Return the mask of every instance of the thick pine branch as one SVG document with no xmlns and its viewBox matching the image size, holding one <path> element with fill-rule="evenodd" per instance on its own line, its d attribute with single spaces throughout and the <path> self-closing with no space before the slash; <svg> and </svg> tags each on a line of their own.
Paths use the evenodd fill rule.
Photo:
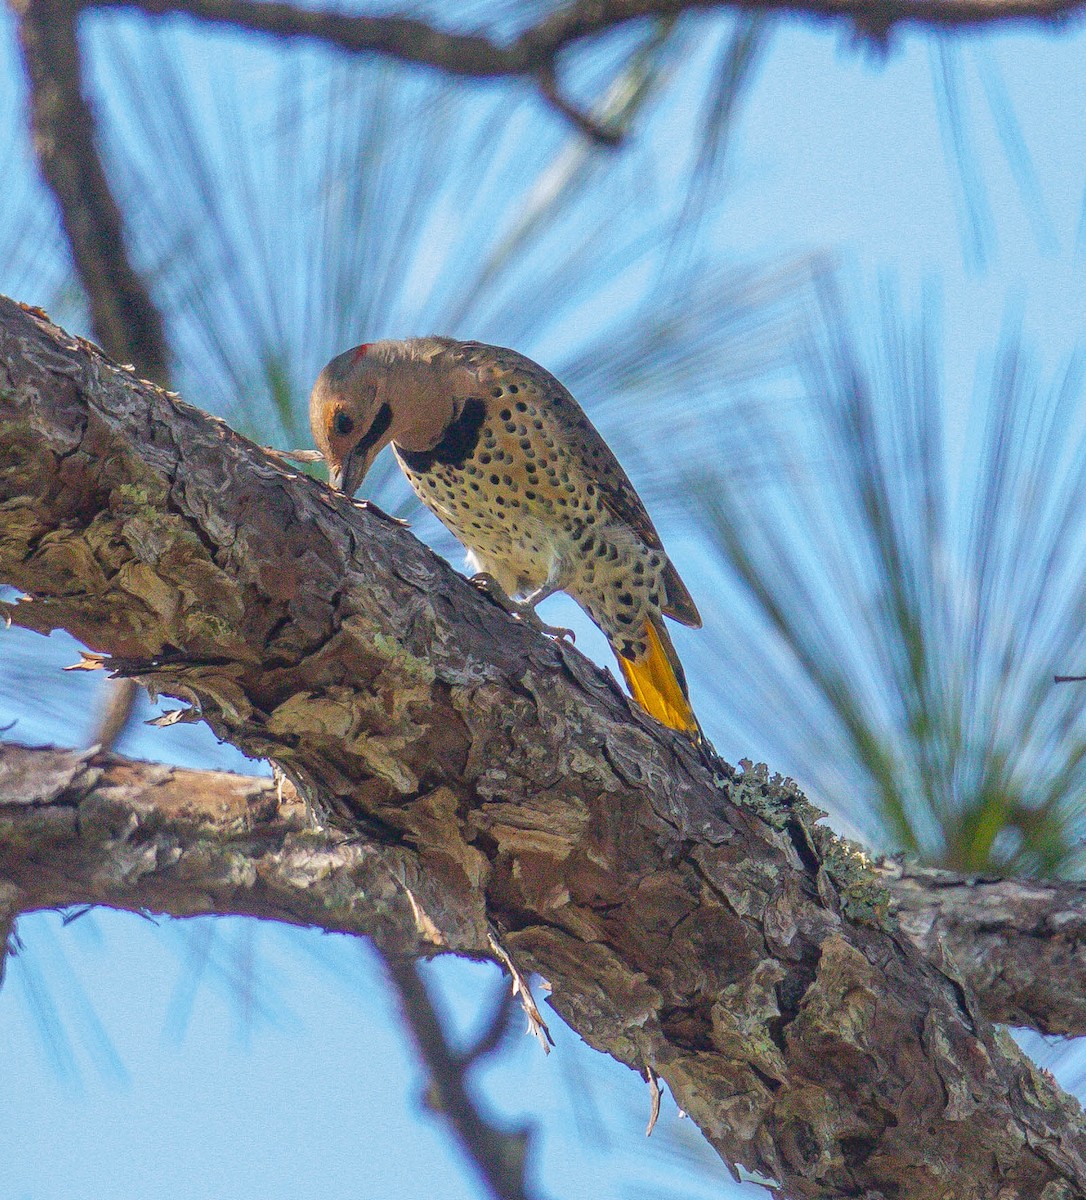
<svg viewBox="0 0 1086 1200">
<path fill-rule="evenodd" d="M 0 911 L 26 912 L 91 904 L 175 916 L 240 915 L 372 936 L 388 954 L 415 955 L 434 948 L 434 928 L 421 919 L 434 891 L 417 873 L 417 862 L 396 847 L 372 844 L 317 825 L 293 788 L 267 778 L 149 764 L 98 751 L 62 751 L 0 744 Z"/>
<path fill-rule="evenodd" d="M 198 705 L 214 731 L 252 755 L 274 758 L 338 829 L 356 837 L 355 852 L 395 856 L 403 871 L 341 882 L 344 906 L 407 909 L 424 942 L 465 953 L 487 953 L 492 925 L 523 970 L 539 970 L 553 985 L 552 1004 L 588 1042 L 640 1070 L 652 1067 L 725 1158 L 779 1181 L 781 1195 L 822 1198 L 877 1194 L 927 1198 L 1086 1197 L 1086 1132 L 1081 1111 L 988 1022 L 955 967 L 926 960 L 895 927 L 885 888 L 857 855 L 813 824 L 813 812 L 789 783 L 701 763 L 686 742 L 632 710 L 609 678 L 572 650 L 516 625 L 398 526 L 289 471 L 218 422 L 151 387 L 20 306 L 0 300 L 0 578 L 33 597 L 12 609 L 13 620 L 42 631 L 63 627 L 151 687 Z M 140 879 L 143 842 L 137 840 L 115 877 Z"/>
<path fill-rule="evenodd" d="M 416 955 L 435 949 L 435 925 L 422 916 L 435 905 L 415 858 L 396 845 L 361 839 L 315 821 L 291 785 L 263 778 L 145 763 L 101 752 L 32 748 L 0 743 L 0 913 L 98 905 L 179 916 L 242 915 L 371 936 L 386 956 Z M 941 962 L 947 949 L 987 1020 L 1069 1035 L 1086 1036 L 1086 886 L 1057 881 L 980 879 L 888 861 L 871 864 L 883 887 L 887 915 L 926 957 Z M 437 931 L 443 941 L 458 944 L 459 933 Z"/>
<path fill-rule="evenodd" d="M 964 877 L 955 873 L 891 861 L 878 865 L 901 930 L 930 958 L 946 950 L 978 996 L 989 1019 L 1010 1025 L 1034 1028 L 1046 1034 L 1086 1035 L 1086 886 L 1061 881 Z"/>
</svg>

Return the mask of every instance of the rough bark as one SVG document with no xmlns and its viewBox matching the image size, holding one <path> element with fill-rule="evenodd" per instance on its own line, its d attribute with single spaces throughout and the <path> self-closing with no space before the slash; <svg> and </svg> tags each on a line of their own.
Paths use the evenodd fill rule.
<svg viewBox="0 0 1086 1200">
<path fill-rule="evenodd" d="M 140 913 L 151 911 L 175 916 L 243 915 L 372 936 L 400 999 L 404 1020 L 439 1099 L 434 1109 L 446 1119 L 465 1154 L 475 1163 L 489 1195 L 498 1200 L 524 1200 L 527 1130 L 506 1131 L 488 1120 L 474 1103 L 467 1077 L 474 1063 L 493 1049 L 506 1024 L 505 1011 L 469 1054 L 457 1054 L 447 1041 L 411 956 L 434 950 L 434 928 L 423 918 L 430 888 L 418 877 L 413 859 L 396 847 L 364 843 L 338 830 L 321 828 L 289 782 L 222 772 L 198 771 L 130 760 L 108 752 L 34 748 L 0 743 L 0 976 L 3 980 L 4 950 L 15 912 L 99 905 Z"/>
<path fill-rule="evenodd" d="M 380 876 L 433 946 L 485 955 L 491 922 L 517 961 L 551 981 L 553 1005 L 588 1042 L 638 1069 L 653 1068 L 725 1158 L 778 1181 L 778 1194 L 795 1197 L 1086 1198 L 1086 1132 L 1081 1111 L 986 1020 L 956 968 L 925 959 L 889 918 L 886 890 L 857 853 L 814 824 L 816 814 L 789 782 L 701 761 L 689 744 L 631 708 L 611 680 L 572 649 L 515 624 L 397 525 L 290 471 L 223 425 L 136 378 L 20 306 L 0 300 L 0 577 L 32 598 L 11 608 L 11 619 L 36 630 L 66 628 L 124 673 L 196 705 L 214 730 L 253 756 L 272 757 L 342 830 L 399 854 L 406 886 Z M 345 879 L 346 903 L 366 907 L 370 897 Z"/>
<path fill-rule="evenodd" d="M 128 256 L 123 218 L 112 192 L 99 154 L 95 115 L 84 93 L 84 71 L 78 36 L 78 7 L 67 0 L 12 0 L 19 24 L 19 40 L 28 83 L 28 112 L 32 142 L 42 177 L 56 201 L 75 270 L 89 303 L 93 335 L 110 356 L 132 365 L 139 375 L 169 387 L 169 353 L 163 321 L 147 287 Z M 111 749 L 130 724 L 139 687 L 131 680 L 115 680 L 106 692 L 92 742 Z"/>
<path fill-rule="evenodd" d="M 435 926 L 422 915 L 434 906 L 414 856 L 396 845 L 368 842 L 315 821 L 290 782 L 140 762 L 101 752 L 32 748 L 0 742 L 0 915 L 16 907 L 21 911 L 101 905 L 136 912 L 152 911 L 174 915 L 243 915 L 371 936 L 386 956 L 419 954 L 435 949 Z M 887 915 L 926 957 L 940 964 L 948 951 L 986 1019 L 1064 1035 L 1086 1036 L 1086 885 L 1054 881 L 976 878 L 884 859 L 870 866 L 884 888 Z M 456 930 L 437 931 L 439 941 L 456 943 Z"/>
<path fill-rule="evenodd" d="M 433 889 L 418 873 L 416 857 L 395 846 L 373 844 L 318 825 L 292 786 L 262 777 L 191 770 L 130 760 L 110 753 L 33 748 L 0 744 L 0 908 L 22 912 L 95 904 L 125 911 L 167 913 L 174 916 L 241 915 L 372 936 L 387 953 L 405 955 L 434 950 L 435 930 L 423 917 Z"/>
<path fill-rule="evenodd" d="M 946 949 L 981 1000 L 989 1020 L 1033 1028 L 1047 1034 L 1086 1035 L 1086 889 L 1082 885 L 1058 881 L 964 877 L 950 872 L 890 861 L 879 865 L 899 927 L 929 958 Z"/>
</svg>

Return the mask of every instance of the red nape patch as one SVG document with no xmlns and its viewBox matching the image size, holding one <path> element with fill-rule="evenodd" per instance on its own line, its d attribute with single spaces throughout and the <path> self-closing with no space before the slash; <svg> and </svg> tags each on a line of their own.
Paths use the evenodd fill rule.
<svg viewBox="0 0 1086 1200">
<path fill-rule="evenodd" d="M 352 358 L 352 363 L 356 363 L 366 355 L 370 349 L 372 344 L 368 343 L 361 345 L 355 349 Z"/>
</svg>

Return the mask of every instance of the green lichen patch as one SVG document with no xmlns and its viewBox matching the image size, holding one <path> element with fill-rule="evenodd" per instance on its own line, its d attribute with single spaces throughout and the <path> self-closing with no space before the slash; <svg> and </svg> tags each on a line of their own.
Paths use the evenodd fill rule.
<svg viewBox="0 0 1086 1200">
<path fill-rule="evenodd" d="M 774 828 L 783 829 L 790 821 L 801 820 L 810 828 L 826 814 L 809 802 L 794 780 L 776 773 L 771 775 L 767 766 L 762 763 L 755 764 L 744 758 L 739 764 L 742 769 L 728 785 L 728 794 L 732 802 L 755 813 Z"/>
<path fill-rule="evenodd" d="M 777 986 L 788 974 L 778 961 L 767 959 L 758 963 L 750 973 L 737 983 L 723 988 L 711 1012 L 713 1044 L 731 1059 L 753 1065 L 764 1075 L 782 1081 L 788 1079 L 788 1069 L 781 1051 L 769 1033 L 769 1023 L 781 1016 L 777 998 Z"/>
<path fill-rule="evenodd" d="M 109 506 L 118 514 L 145 515 L 153 519 L 159 515 L 165 507 L 168 494 L 165 484 L 148 473 L 140 478 L 122 482 L 112 489 Z"/>
<path fill-rule="evenodd" d="M 823 868 L 837 889 L 842 911 L 851 920 L 881 928 L 886 928 L 890 904 L 890 895 L 873 868 L 872 860 L 860 846 L 825 829 L 819 829 L 817 839 Z"/>
</svg>

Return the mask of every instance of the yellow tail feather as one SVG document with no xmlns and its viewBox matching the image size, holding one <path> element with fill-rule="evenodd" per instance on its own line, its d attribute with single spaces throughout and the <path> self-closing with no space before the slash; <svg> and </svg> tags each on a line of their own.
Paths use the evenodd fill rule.
<svg viewBox="0 0 1086 1200">
<path fill-rule="evenodd" d="M 700 738 L 700 728 L 688 700 L 682 668 L 668 634 L 661 622 L 649 620 L 644 624 L 649 646 L 648 654 L 642 661 L 636 661 L 618 656 L 619 665 L 632 695 L 639 705 L 660 722 L 675 730 Z"/>
</svg>

